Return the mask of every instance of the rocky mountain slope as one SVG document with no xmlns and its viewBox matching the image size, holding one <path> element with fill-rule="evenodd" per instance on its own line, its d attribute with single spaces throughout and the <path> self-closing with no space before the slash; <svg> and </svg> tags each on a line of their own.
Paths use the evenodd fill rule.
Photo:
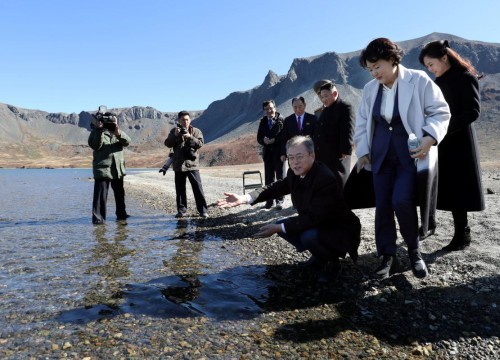
<svg viewBox="0 0 500 360">
<path fill-rule="evenodd" d="M 205 165 L 220 165 L 259 162 L 259 147 L 254 140 L 259 120 L 262 115 L 261 104 L 264 99 L 275 99 L 280 113 L 285 116 L 292 114 L 291 99 L 295 96 L 305 96 L 308 112 L 321 105 L 311 88 L 318 79 L 328 78 L 336 81 L 341 97 L 358 108 L 363 85 L 371 79 L 369 73 L 359 66 L 359 51 L 341 54 L 331 52 L 306 58 L 294 59 L 286 75 L 279 75 L 270 70 L 265 77 L 263 83 L 249 90 L 233 92 L 224 99 L 215 101 L 204 111 L 194 111 L 195 125 L 203 131 L 207 145 L 203 148 L 202 159 Z M 0 103 L 0 166 L 90 166 L 90 153 L 87 143 L 92 111 L 82 111 L 78 114 L 50 113 L 38 110 L 21 109 L 14 106 Z M 436 39 L 449 39 L 452 47 L 471 60 L 478 70 L 487 75 L 481 82 L 481 93 L 483 112 L 477 124 L 478 136 L 483 150 L 483 161 L 496 161 L 495 156 L 500 128 L 496 122 L 500 117 L 500 44 L 466 40 L 452 35 L 435 33 L 423 37 L 398 43 L 406 52 L 402 65 L 412 68 L 423 69 L 418 62 L 418 54 L 422 45 Z M 176 113 L 165 112 L 149 107 L 132 107 L 112 110 L 118 113 L 120 125 L 133 139 L 133 145 L 129 148 L 127 157 L 129 166 L 152 167 L 160 165 L 167 154 L 163 142 L 168 132 L 175 124 Z"/>
<path fill-rule="evenodd" d="M 333 52 L 307 58 L 295 59 L 286 75 L 280 76 L 270 71 L 265 78 L 262 84 L 248 91 L 232 93 L 223 100 L 213 102 L 204 112 L 199 120 L 198 125 L 205 135 L 207 141 L 213 141 L 241 135 L 248 132 L 256 132 L 258 120 L 262 115 L 261 104 L 264 99 L 275 99 L 278 106 L 278 110 L 282 115 L 287 116 L 292 113 L 291 100 L 294 96 L 301 95 L 305 97 L 310 112 L 320 104 L 319 100 L 311 89 L 316 80 L 324 78 L 333 79 L 338 84 L 340 96 L 357 107 L 361 97 L 362 88 L 371 78 L 368 72 L 359 66 L 359 57 L 360 51 L 341 54 Z M 418 61 L 418 55 L 422 46 L 429 41 L 440 39 L 449 39 L 452 47 L 469 59 L 476 65 L 478 70 L 486 74 L 500 74 L 500 44 L 493 44 L 466 40 L 452 35 L 435 33 L 424 37 L 399 43 L 406 54 L 402 62 L 405 67 L 424 70 Z M 483 91 L 495 91 L 499 89 L 498 82 L 490 77 L 489 88 L 483 87 Z"/>
</svg>

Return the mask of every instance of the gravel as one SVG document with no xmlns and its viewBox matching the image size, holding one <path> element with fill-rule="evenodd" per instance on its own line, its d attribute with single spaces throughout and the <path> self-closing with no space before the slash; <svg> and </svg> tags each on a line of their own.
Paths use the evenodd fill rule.
<svg viewBox="0 0 500 360">
<path fill-rule="evenodd" d="M 484 212 L 470 214 L 473 244 L 463 252 L 444 253 L 439 250 L 451 240 L 453 226 L 450 213 L 438 212 L 437 234 L 421 242 L 421 250 L 431 272 L 429 277 L 419 281 L 411 273 L 405 247 L 401 244 L 398 254 L 405 271 L 384 280 L 371 279 L 370 271 L 379 264 L 375 254 L 373 209 L 355 210 L 363 225 L 358 264 L 353 264 L 349 258 L 342 260 L 343 270 L 340 279 L 334 282 L 320 282 L 314 272 L 301 270 L 296 264 L 309 256 L 305 253 L 299 254 L 277 235 L 265 240 L 251 238 L 260 225 L 294 213 L 288 198 L 282 211 L 266 210 L 260 205 L 219 210 L 214 204 L 224 191 L 242 193 L 241 167 L 202 168 L 202 180 L 209 207 L 210 219 L 197 218 L 189 186 L 188 195 L 191 207 L 188 220 L 196 224 L 199 232 L 220 239 L 213 248 L 248 259 L 249 264 L 259 258 L 266 271 L 258 280 L 270 282 L 265 302 L 260 303 L 261 313 L 241 317 L 181 316 L 153 316 L 147 313 L 119 312 L 110 317 L 103 317 L 83 323 L 69 322 L 50 327 L 33 325 L 30 330 L 3 332 L 10 335 L 0 337 L 0 358 L 17 359 L 143 359 L 359 359 L 500 359 L 500 331 L 499 258 L 500 172 L 496 170 L 484 171 L 483 176 L 487 208 Z M 126 195 L 138 199 L 147 207 L 161 213 L 176 214 L 173 173 L 169 171 L 165 177 L 152 170 L 126 176 Z M 26 314 L 21 318 L 24 323 L 43 321 L 38 314 Z M 247 169 L 259 169 L 259 164 Z M 185 246 L 193 246 L 189 240 Z"/>
<path fill-rule="evenodd" d="M 265 210 L 260 205 L 218 210 L 213 204 L 226 191 L 242 193 L 241 168 L 202 169 L 203 184 L 210 207 L 210 217 L 200 229 L 223 239 L 238 252 L 246 252 L 260 256 L 268 267 L 268 275 L 276 284 L 281 294 L 272 294 L 263 314 L 250 322 L 244 321 L 228 324 L 205 322 L 203 332 L 207 337 L 188 349 L 188 358 L 300 358 L 388 358 L 491 359 L 500 358 L 499 274 L 500 250 L 498 246 L 500 203 L 500 173 L 496 170 L 483 171 L 483 178 L 487 210 L 469 214 L 473 244 L 463 252 L 445 253 L 439 250 L 451 240 L 453 225 L 450 213 L 437 211 L 438 227 L 435 235 L 422 242 L 421 249 L 431 273 L 428 278 L 421 280 L 415 278 L 410 271 L 406 250 L 401 240 L 398 255 L 406 271 L 384 280 L 372 279 L 370 272 L 380 262 L 375 256 L 373 209 L 355 210 L 363 225 L 359 262 L 355 264 L 348 258 L 343 260 L 342 278 L 333 283 L 319 283 L 313 273 L 301 272 L 294 264 L 307 258 L 307 254 L 298 254 L 286 242 L 275 236 L 266 241 L 253 239 L 252 235 L 259 225 L 294 213 L 288 198 L 283 211 Z M 169 186 L 155 174 L 143 173 L 128 179 L 128 191 L 142 199 L 147 205 L 175 214 L 175 192 L 172 179 Z M 172 198 L 170 202 L 161 201 L 162 197 Z M 226 329 L 221 333 L 218 326 Z"/>
</svg>

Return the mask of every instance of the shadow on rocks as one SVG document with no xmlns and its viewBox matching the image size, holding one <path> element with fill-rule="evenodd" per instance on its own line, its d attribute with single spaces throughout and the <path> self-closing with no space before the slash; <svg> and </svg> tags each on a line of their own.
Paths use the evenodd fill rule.
<svg viewBox="0 0 500 360">
<path fill-rule="evenodd" d="M 281 326 L 275 333 L 276 338 L 303 343 L 337 336 L 341 331 L 350 330 L 368 333 L 392 345 L 408 345 L 415 341 L 424 342 L 434 342 L 442 340 L 454 340 L 477 337 L 485 338 L 496 336 L 500 333 L 500 314 L 497 308 L 500 298 L 497 290 L 500 281 L 499 277 L 479 278 L 470 283 L 453 287 L 430 287 L 414 290 L 402 274 L 386 280 L 393 283 L 392 290 L 371 296 L 356 296 L 336 305 L 338 316 L 329 319 L 313 320 Z"/>
<path fill-rule="evenodd" d="M 194 271 L 187 271 L 151 280 L 145 283 L 127 284 L 119 291 L 110 295 L 109 301 L 103 300 L 97 304 L 89 304 L 85 307 L 69 310 L 58 315 L 57 321 L 65 323 L 85 323 L 126 314 L 143 315 L 164 318 L 184 318 L 203 316 L 219 320 L 233 320 L 254 318 L 263 313 L 297 309 L 304 309 L 326 304 L 336 304 L 346 300 L 350 292 L 340 291 L 335 284 L 322 284 L 317 282 L 317 273 L 311 270 L 307 271 L 295 265 L 282 264 L 262 266 L 236 266 L 217 273 L 201 273 Z"/>
</svg>

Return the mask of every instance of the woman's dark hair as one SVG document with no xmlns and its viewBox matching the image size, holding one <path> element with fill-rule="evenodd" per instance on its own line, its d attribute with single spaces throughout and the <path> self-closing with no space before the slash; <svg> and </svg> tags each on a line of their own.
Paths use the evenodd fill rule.
<svg viewBox="0 0 500 360">
<path fill-rule="evenodd" d="M 429 57 L 435 59 L 439 59 L 446 55 L 447 55 L 451 65 L 462 69 L 469 72 L 475 76 L 481 78 L 476 70 L 469 60 L 462 57 L 454 50 L 449 46 L 448 40 L 438 40 L 427 43 L 422 49 L 419 55 L 419 60 L 422 65 L 425 66 L 424 61 L 424 57 Z"/>
<path fill-rule="evenodd" d="M 362 51 L 359 59 L 360 65 L 364 68 L 366 68 L 368 62 L 374 63 L 379 60 L 384 60 L 388 61 L 393 60 L 395 65 L 399 64 L 405 52 L 396 44 L 390 40 L 386 38 L 377 38 L 369 43 L 367 47 Z"/>
</svg>

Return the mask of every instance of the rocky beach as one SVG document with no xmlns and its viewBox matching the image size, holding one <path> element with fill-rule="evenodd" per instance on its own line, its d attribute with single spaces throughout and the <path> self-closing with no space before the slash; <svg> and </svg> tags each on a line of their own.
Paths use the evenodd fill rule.
<svg viewBox="0 0 500 360">
<path fill-rule="evenodd" d="M 431 272 L 430 276 L 422 280 L 416 279 L 410 271 L 406 250 L 401 241 L 398 255 L 405 268 L 404 272 L 383 280 L 371 279 L 370 272 L 379 264 L 375 254 L 373 209 L 355 210 L 363 225 L 359 259 L 356 265 L 348 258 L 343 260 L 343 271 L 340 279 L 332 283 L 318 282 L 315 274 L 296 267 L 297 263 L 307 258 L 307 253 L 299 254 L 277 235 L 267 239 L 253 239 L 252 235 L 259 226 L 294 213 L 288 199 L 284 211 L 266 210 L 260 204 L 229 209 L 219 209 L 214 204 L 224 191 L 242 193 L 242 171 L 260 169 L 259 165 L 202 169 L 203 184 L 208 201 L 210 218 L 198 221 L 194 208 L 191 214 L 198 223 L 197 231 L 204 232 L 221 239 L 220 249 L 261 257 L 267 268 L 266 277 L 274 283 L 266 303 L 262 305 L 263 313 L 250 321 L 216 322 L 203 318 L 196 318 L 181 324 L 171 324 L 166 347 L 158 346 L 151 354 L 187 359 L 233 359 L 298 358 L 321 359 L 339 358 L 398 359 L 424 358 L 447 359 L 500 359 L 500 295 L 499 258 L 500 171 L 488 169 L 482 172 L 486 203 L 486 211 L 469 214 L 473 237 L 472 245 L 464 251 L 446 253 L 440 250 L 453 236 L 451 213 L 438 211 L 438 227 L 435 235 L 423 240 L 421 250 Z M 175 192 L 172 178 L 166 181 L 153 171 L 127 177 L 127 190 L 130 195 L 141 199 L 145 205 L 175 215 Z M 148 331 L 159 331 L 148 327 Z"/>
<path fill-rule="evenodd" d="M 176 219 L 174 180 L 171 170 L 164 177 L 155 169 L 131 171 L 125 181 L 128 203 L 134 211 L 127 223 L 111 220 L 104 226 L 92 226 L 88 214 L 88 197 L 92 190 L 91 178 L 74 179 L 73 189 L 62 194 L 69 211 L 59 204 L 42 216 L 39 203 L 36 218 L 30 220 L 30 202 L 34 195 L 21 189 L 26 215 L 19 214 L 19 220 L 0 219 L 0 231 L 14 240 L 4 244 L 0 272 L 0 358 L 9 359 L 309 359 L 498 359 L 500 354 L 499 263 L 500 171 L 493 167 L 482 170 L 487 210 L 470 214 L 473 242 L 465 251 L 445 253 L 440 250 L 453 236 L 450 213 L 438 212 L 438 227 L 435 235 L 424 240 L 420 248 L 432 274 L 421 281 L 411 274 L 406 250 L 400 239 L 398 255 L 405 271 L 384 280 L 372 279 L 371 272 L 380 262 L 375 256 L 373 209 L 355 210 L 363 225 L 358 263 L 342 259 L 343 272 L 338 280 L 325 282 L 315 271 L 302 269 L 296 264 L 308 258 L 307 252 L 299 254 L 281 238 L 254 239 L 253 235 L 261 225 L 295 213 L 287 197 L 284 210 L 265 210 L 261 204 L 221 210 L 214 205 L 225 191 L 242 193 L 242 171 L 261 170 L 261 164 L 201 168 L 201 174 L 209 208 L 209 219 L 202 219 L 195 211 L 193 198 L 188 185 L 188 217 Z M 29 175 L 35 179 L 51 176 L 56 180 L 69 170 L 45 170 L 40 178 L 38 170 L 21 170 L 27 185 Z M 42 185 L 45 194 L 60 193 L 61 185 Z"/>
<path fill-rule="evenodd" d="M 481 115 L 474 125 L 481 156 L 482 177 L 486 210 L 469 214 L 472 242 L 465 250 L 450 253 L 440 250 L 451 241 L 454 231 L 451 213 L 438 210 L 436 234 L 422 241 L 420 249 L 431 274 L 422 280 L 413 276 L 404 242 L 399 233 L 397 255 L 404 270 L 383 280 L 373 278 L 372 271 L 381 261 L 376 256 L 373 209 L 354 210 L 362 225 L 358 262 L 342 258 L 342 271 L 338 279 L 327 279 L 315 270 L 298 266 L 310 253 L 300 253 L 277 235 L 264 239 L 253 238 L 259 227 L 295 213 L 288 196 L 282 210 L 264 208 L 263 204 L 221 210 L 215 203 L 226 192 L 243 193 L 243 171 L 263 170 L 261 146 L 254 140 L 262 114 L 262 99 L 275 99 L 278 111 L 284 118 L 293 113 L 292 96 L 304 97 L 308 113 L 322 105 L 313 87 L 318 79 L 334 79 L 342 99 L 357 109 L 370 74 L 358 64 L 361 50 L 325 48 L 324 53 L 308 55 L 304 46 L 283 75 L 266 66 L 266 73 L 245 82 L 246 91 L 232 78 L 249 75 L 248 66 L 227 67 L 226 58 L 248 53 L 246 40 L 244 52 L 233 45 L 238 30 L 245 29 L 244 18 L 237 17 L 238 26 L 229 34 L 225 22 L 217 35 L 209 36 L 214 25 L 193 33 L 195 22 L 176 27 L 180 36 L 171 36 L 171 19 L 185 21 L 170 3 L 168 12 L 148 11 L 128 13 L 125 4 L 113 15 L 134 32 L 102 31 L 102 27 L 85 27 L 85 37 L 98 30 L 97 41 L 120 53 L 110 69 L 100 61 L 85 61 L 84 40 L 74 24 L 57 33 L 81 48 L 58 48 L 61 37 L 43 34 L 73 17 L 60 15 L 61 5 L 49 12 L 57 17 L 43 16 L 50 5 L 40 1 L 40 11 L 22 9 L 20 22 L 13 11 L 4 12 L 22 28 L 13 28 L 7 60 L 13 60 L 11 74 L 0 107 L 0 359 L 173 359 L 177 360 L 336 359 L 500 359 L 500 160 L 499 156 L 500 80 L 500 43 L 466 39 L 453 34 L 435 33 L 398 42 L 406 54 L 402 65 L 422 70 L 418 57 L 422 46 L 430 41 L 447 39 L 452 48 L 474 63 L 482 77 L 480 84 Z M 90 222 L 93 186 L 92 151 L 87 144 L 97 106 L 85 102 L 97 93 L 96 78 L 102 89 L 110 85 L 119 102 L 103 97 L 117 117 L 119 126 L 133 141 L 124 151 L 128 169 L 125 184 L 127 210 L 132 217 L 116 221 L 114 195 L 110 190 L 106 223 L 96 227 Z M 203 89 L 212 102 L 190 112 L 193 125 L 203 131 L 204 145 L 200 152 L 200 171 L 208 207 L 208 219 L 198 216 L 190 186 L 186 183 L 189 208 L 186 217 L 176 219 L 174 172 L 158 173 L 169 152 L 163 143 L 171 130 L 177 126 L 178 108 L 185 99 L 197 100 L 191 80 L 182 82 L 190 88 L 184 92 L 171 77 L 188 72 L 201 84 L 206 74 L 217 77 L 211 84 L 231 86 L 228 93 Z M 224 69 L 215 71 L 206 60 L 167 66 L 172 46 L 147 47 L 140 41 L 149 29 L 162 36 L 157 45 L 189 35 L 183 43 L 196 53 L 199 49 L 191 42 L 206 35 L 211 50 Z M 89 96 L 75 96 L 71 87 L 84 91 L 86 81 L 77 80 L 79 74 L 93 74 Z M 30 29 L 40 36 L 26 36 L 35 46 L 12 39 Z M 162 99 L 155 106 L 176 106 L 165 112 L 149 105 L 159 93 Z M 231 53 L 224 58 L 214 46 L 219 42 Z M 159 13 L 167 22 L 152 22 L 150 15 Z M 114 42 L 117 34 L 127 35 L 123 46 Z M 70 11 L 80 19 L 89 17 L 71 6 Z M 51 55 L 50 61 L 35 61 L 37 54 Z M 174 97 L 165 94 L 172 84 L 177 85 Z M 64 54 L 74 58 L 57 67 Z M 201 7 L 203 18 L 210 19 L 210 12 Z M 130 60 L 138 54 L 147 64 Z M 110 70 L 121 70 L 113 82 Z M 219 39 L 225 33 L 233 36 L 226 42 Z M 224 13 L 210 2 L 205 7 Z M 64 107 L 69 113 L 47 109 Z M 75 71 L 80 60 L 85 71 Z M 485 29 L 492 24 L 481 17 Z M 46 39 L 59 43 L 44 44 Z"/>
</svg>

